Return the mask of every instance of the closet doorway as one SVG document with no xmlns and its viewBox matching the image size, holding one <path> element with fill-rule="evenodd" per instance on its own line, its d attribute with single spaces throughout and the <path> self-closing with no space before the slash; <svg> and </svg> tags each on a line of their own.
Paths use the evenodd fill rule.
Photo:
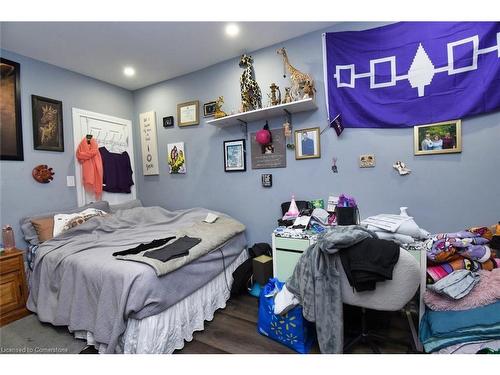
<svg viewBox="0 0 500 375">
<path fill-rule="evenodd" d="M 136 199 L 136 172 L 134 164 L 135 155 L 134 152 L 132 134 L 132 124 L 130 120 L 123 119 L 93 112 L 76 108 L 72 108 L 73 124 L 74 148 L 74 156 L 81 141 L 87 134 L 91 134 L 100 147 L 106 147 L 110 152 L 121 153 L 125 151 L 129 154 L 131 166 L 133 173 L 132 177 L 135 185 L 131 185 L 131 194 L 103 192 L 102 199 L 107 201 L 111 204 L 123 203 L 131 200 Z M 88 203 L 95 201 L 95 196 L 86 192 L 83 190 L 81 164 L 75 158 L 75 175 L 78 206 L 82 206 Z"/>
</svg>

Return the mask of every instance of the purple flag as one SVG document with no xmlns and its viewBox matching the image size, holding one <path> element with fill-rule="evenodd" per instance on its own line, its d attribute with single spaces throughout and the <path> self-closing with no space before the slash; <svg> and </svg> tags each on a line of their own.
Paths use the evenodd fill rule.
<svg viewBox="0 0 500 375">
<path fill-rule="evenodd" d="M 500 22 L 403 22 L 363 31 L 326 33 L 324 37 L 324 63 L 328 112 L 330 123 L 341 114 L 343 127 L 374 128 L 399 128 L 457 119 L 491 111 L 500 108 Z"/>
</svg>

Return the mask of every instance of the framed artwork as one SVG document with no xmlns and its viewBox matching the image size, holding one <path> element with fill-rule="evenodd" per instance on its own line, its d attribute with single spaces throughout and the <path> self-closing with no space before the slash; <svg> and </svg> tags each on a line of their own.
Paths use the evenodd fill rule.
<svg viewBox="0 0 500 375">
<path fill-rule="evenodd" d="M 246 145 L 244 139 L 236 140 L 224 141 L 224 172 L 241 172 L 246 171 Z"/>
<path fill-rule="evenodd" d="M 272 187 L 272 174 L 262 174 L 261 177 L 262 186 L 268 188 Z"/>
<path fill-rule="evenodd" d="M 163 118 L 163 127 L 167 128 L 168 127 L 173 127 L 174 125 L 174 117 L 172 116 L 168 116 Z"/>
<path fill-rule="evenodd" d="M 251 157 L 252 169 L 278 168 L 282 168 L 286 167 L 286 139 L 283 130 L 281 129 L 270 129 L 272 142 L 266 145 L 262 145 L 256 141 L 256 133 L 251 133 Z"/>
<path fill-rule="evenodd" d="M 178 126 L 180 127 L 184 126 L 197 125 L 199 124 L 199 101 L 189 101 L 191 102 L 182 103 L 177 105 L 177 110 Z"/>
<path fill-rule="evenodd" d="M 141 149 L 143 168 L 143 175 L 159 175 L 159 169 L 157 145 L 156 115 L 154 111 L 139 113 L 139 117 L 141 140 Z"/>
<path fill-rule="evenodd" d="M 448 153 L 459 153 L 462 151 L 461 128 L 461 120 L 452 120 L 448 121 L 418 126 L 414 126 L 414 154 L 417 155 L 441 154 Z"/>
<path fill-rule="evenodd" d="M 62 102 L 53 99 L 32 95 L 33 136 L 34 140 L 34 149 L 37 150 L 54 151 L 63 152 L 64 150 L 63 123 Z"/>
<path fill-rule="evenodd" d="M 320 158 L 320 131 L 319 126 L 315 128 L 311 128 L 305 129 L 295 130 L 294 134 L 295 138 L 295 156 L 297 160 L 306 159 L 316 158 Z"/>
<path fill-rule="evenodd" d="M 178 142 L 176 143 L 171 143 L 167 145 L 167 156 L 169 168 L 169 174 L 186 174 L 186 159 L 184 147 L 184 142 Z"/>
<path fill-rule="evenodd" d="M 24 160 L 23 149 L 20 90 L 20 64 L 0 57 L 0 151 L 0 160 L 16 160 L 20 161 Z"/>
<path fill-rule="evenodd" d="M 216 108 L 216 102 L 214 101 L 206 103 L 203 105 L 204 113 L 204 117 L 210 117 L 214 116 Z"/>
</svg>

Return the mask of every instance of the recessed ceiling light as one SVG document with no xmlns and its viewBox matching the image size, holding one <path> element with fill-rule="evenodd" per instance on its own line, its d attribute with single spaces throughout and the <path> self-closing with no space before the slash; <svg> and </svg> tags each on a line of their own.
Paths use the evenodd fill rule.
<svg viewBox="0 0 500 375">
<path fill-rule="evenodd" d="M 226 25 L 225 31 L 228 36 L 233 37 L 237 36 L 239 33 L 239 26 L 235 24 L 231 23 L 231 24 Z"/>
<path fill-rule="evenodd" d="M 125 67 L 123 71 L 123 72 L 126 76 L 131 77 L 135 75 L 135 69 L 131 67 Z"/>
</svg>

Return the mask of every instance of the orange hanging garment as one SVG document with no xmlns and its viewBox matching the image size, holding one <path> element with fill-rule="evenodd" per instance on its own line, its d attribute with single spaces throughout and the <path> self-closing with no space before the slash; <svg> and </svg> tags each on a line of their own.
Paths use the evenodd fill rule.
<svg viewBox="0 0 500 375">
<path fill-rule="evenodd" d="M 76 152 L 76 156 L 82 167 L 82 178 L 84 189 L 88 192 L 94 193 L 96 200 L 100 200 L 102 195 L 103 187 L 103 166 L 100 153 L 98 149 L 98 145 L 95 139 L 90 139 L 90 143 L 88 143 L 87 139 L 83 138 L 78 147 Z"/>
</svg>

